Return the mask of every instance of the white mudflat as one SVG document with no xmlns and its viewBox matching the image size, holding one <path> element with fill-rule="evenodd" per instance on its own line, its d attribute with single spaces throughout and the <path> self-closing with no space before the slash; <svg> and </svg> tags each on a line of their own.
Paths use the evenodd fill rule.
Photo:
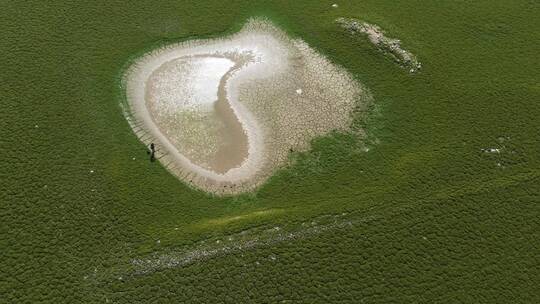
<svg viewBox="0 0 540 304">
<path fill-rule="evenodd" d="M 300 39 L 292 39 L 266 20 L 252 19 L 236 34 L 223 38 L 182 42 L 158 49 L 136 60 L 128 70 L 125 77 L 128 106 L 126 115 L 142 141 L 146 143 L 154 142 L 158 148 L 157 158 L 174 174 L 184 181 L 202 189 L 218 194 L 231 194 L 252 190 L 266 180 L 274 170 L 286 162 L 289 151 L 305 151 L 311 140 L 332 130 L 345 130 L 350 126 L 352 109 L 365 95 L 359 84 L 342 68 L 335 65 L 316 52 Z"/>
</svg>

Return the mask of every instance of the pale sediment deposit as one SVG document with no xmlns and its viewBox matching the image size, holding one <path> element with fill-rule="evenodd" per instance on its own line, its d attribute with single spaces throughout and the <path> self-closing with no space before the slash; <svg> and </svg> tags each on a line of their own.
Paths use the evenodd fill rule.
<svg viewBox="0 0 540 304">
<path fill-rule="evenodd" d="M 334 65 L 299 39 L 291 39 L 267 20 L 251 19 L 239 33 L 224 38 L 188 41 L 163 47 L 145 55 L 133 63 L 126 73 L 124 81 L 127 97 L 126 116 L 140 139 L 147 144 L 154 142 L 158 149 L 156 156 L 171 172 L 187 183 L 215 194 L 232 194 L 250 190 L 264 182 L 274 170 L 285 163 L 289 151 L 305 151 L 313 138 L 335 130 L 345 130 L 351 125 L 351 112 L 365 96 L 364 91 L 343 68 Z"/>
<path fill-rule="evenodd" d="M 369 40 L 381 50 L 392 56 L 399 64 L 408 69 L 410 73 L 416 72 L 421 68 L 421 64 L 412 53 L 402 48 L 400 39 L 391 38 L 387 37 L 384 32 L 379 26 L 351 18 L 338 18 L 336 21 L 339 25 L 353 34 L 360 33 L 366 34 Z"/>
</svg>

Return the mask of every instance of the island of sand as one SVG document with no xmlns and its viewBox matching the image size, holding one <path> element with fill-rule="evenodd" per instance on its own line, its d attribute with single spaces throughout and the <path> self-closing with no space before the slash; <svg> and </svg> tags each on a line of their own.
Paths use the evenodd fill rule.
<svg viewBox="0 0 540 304">
<path fill-rule="evenodd" d="M 299 39 L 292 39 L 265 19 L 251 19 L 239 33 L 224 38 L 190 41 L 169 45 L 142 56 L 127 70 L 124 81 L 127 97 L 126 117 L 141 140 L 146 144 L 153 142 L 158 148 L 156 157 L 171 172 L 185 182 L 209 192 L 217 194 L 233 194 L 252 190 L 266 180 L 276 169 L 286 163 L 289 151 L 306 151 L 313 138 L 335 130 L 346 130 L 351 124 L 351 112 L 364 95 L 362 89 L 344 69 L 333 64 Z"/>
</svg>

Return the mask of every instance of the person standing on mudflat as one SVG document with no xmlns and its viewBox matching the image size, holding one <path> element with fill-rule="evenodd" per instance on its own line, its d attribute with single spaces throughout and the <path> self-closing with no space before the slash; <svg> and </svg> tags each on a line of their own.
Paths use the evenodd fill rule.
<svg viewBox="0 0 540 304">
<path fill-rule="evenodd" d="M 147 152 L 150 154 L 150 160 L 151 162 L 155 161 L 155 147 L 154 143 L 151 143 L 150 146 L 150 151 Z"/>
</svg>

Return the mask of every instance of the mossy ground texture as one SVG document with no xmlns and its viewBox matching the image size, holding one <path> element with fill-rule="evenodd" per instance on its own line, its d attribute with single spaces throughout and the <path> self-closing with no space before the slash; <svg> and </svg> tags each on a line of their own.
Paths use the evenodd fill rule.
<svg viewBox="0 0 540 304">
<path fill-rule="evenodd" d="M 100 0 L 87 2 L 45 1 L 6 2 L 0 11 L 2 33 L 0 71 L 0 150 L 4 158 L 0 172 L 0 303 L 296 303 L 538 303 L 538 251 L 540 172 L 540 56 L 540 5 L 534 1 L 361 1 L 332 7 L 331 1 L 168 1 L 134 2 Z M 237 30 L 251 16 L 265 16 L 352 73 L 369 90 L 374 99 L 368 114 L 360 113 L 354 123 L 367 134 L 337 133 L 314 140 L 310 152 L 291 154 L 292 165 L 280 171 L 254 193 L 231 197 L 215 197 L 185 186 L 158 164 L 148 162 L 146 151 L 122 115 L 121 74 L 133 59 L 156 47 L 183 40 L 226 35 Z M 230 251 L 193 262 L 142 274 L 130 270 L 134 260 L 199 247 L 202 240 L 216 242 L 229 236 L 276 227 L 292 233 L 319 219 L 344 214 L 346 224 L 325 224 L 303 236 Z M 422 61 L 422 70 L 412 75 L 384 55 L 365 38 L 354 39 L 334 22 L 338 17 L 355 18 L 381 27 Z"/>
</svg>

